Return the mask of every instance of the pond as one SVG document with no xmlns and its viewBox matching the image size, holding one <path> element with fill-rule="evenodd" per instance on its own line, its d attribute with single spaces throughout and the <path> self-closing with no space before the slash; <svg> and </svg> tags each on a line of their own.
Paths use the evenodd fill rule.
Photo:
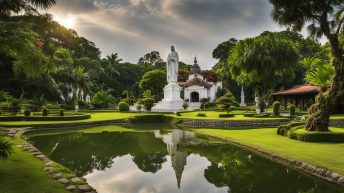
<svg viewBox="0 0 344 193">
<path fill-rule="evenodd" d="M 53 133 L 40 133 L 32 134 L 29 140 L 46 155 L 53 160 L 67 167 L 80 176 L 85 178 L 90 185 L 100 193 L 223 193 L 227 192 L 238 193 L 339 193 L 344 191 L 340 187 L 317 179 L 253 154 L 249 152 L 233 146 L 215 141 L 197 137 L 194 133 L 186 131 L 167 125 L 150 125 L 143 129 L 139 129 L 143 126 L 122 125 L 122 132 L 109 132 L 113 126 L 108 126 L 100 128 L 91 128 L 80 131 Z M 93 132 L 97 130 L 105 130 L 102 132 Z"/>
</svg>

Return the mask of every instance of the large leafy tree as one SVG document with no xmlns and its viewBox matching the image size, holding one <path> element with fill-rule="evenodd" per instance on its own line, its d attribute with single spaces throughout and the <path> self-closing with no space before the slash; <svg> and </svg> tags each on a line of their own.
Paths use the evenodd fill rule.
<svg viewBox="0 0 344 193">
<path fill-rule="evenodd" d="M 156 95 L 157 99 L 160 99 L 162 95 L 163 88 L 167 83 L 166 77 L 166 73 L 160 70 L 153 70 L 144 74 L 140 82 L 139 86 L 142 91 L 149 90 L 154 94 Z"/>
<path fill-rule="evenodd" d="M 30 13 L 36 12 L 36 8 L 44 8 L 42 9 L 48 8 L 54 5 L 57 2 L 54 0 L 8 0 L 3 0 L 1 1 L 0 2 L 0 17 L 8 16 L 13 13 L 19 13 L 23 11 Z"/>
<path fill-rule="evenodd" d="M 141 64 L 147 63 L 154 66 L 157 63 L 162 63 L 163 61 L 161 57 L 160 58 L 160 53 L 157 51 L 151 51 L 151 52 L 146 54 L 142 57 L 139 59 L 138 63 Z"/>
<path fill-rule="evenodd" d="M 286 76 L 293 77 L 293 65 L 298 62 L 298 52 L 292 42 L 283 36 L 277 33 L 268 33 L 252 38 L 242 40 L 236 45 L 233 48 L 228 59 L 229 69 L 234 79 L 239 82 L 244 81 L 248 82 L 252 85 L 254 85 L 260 97 L 267 96 L 269 90 L 272 90 L 280 78 Z"/>
<path fill-rule="evenodd" d="M 320 93 L 315 104 L 310 108 L 309 112 L 311 116 L 308 118 L 306 126 L 307 130 L 327 131 L 329 122 L 329 113 L 335 113 L 344 112 L 344 60 L 343 55 L 344 51 L 338 37 L 343 34 L 344 10 L 343 0 L 305 0 L 301 1 L 297 0 L 269 0 L 273 5 L 272 18 L 278 23 L 282 25 L 289 26 L 296 30 L 301 30 L 306 24 L 310 35 L 316 38 L 319 38 L 324 35 L 329 41 L 330 46 L 333 59 L 332 64 L 335 70 L 335 74 L 332 80 L 332 83 L 327 93 Z"/>
</svg>

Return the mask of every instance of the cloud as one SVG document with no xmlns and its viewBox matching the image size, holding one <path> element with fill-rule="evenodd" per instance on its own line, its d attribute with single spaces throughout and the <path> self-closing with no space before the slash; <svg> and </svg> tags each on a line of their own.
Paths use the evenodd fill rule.
<svg viewBox="0 0 344 193">
<path fill-rule="evenodd" d="M 192 63 L 194 55 L 197 54 L 200 66 L 204 68 L 210 68 L 215 62 L 212 58 L 211 54 L 213 49 L 220 43 L 227 40 L 232 37 L 240 39 L 258 34 L 266 30 L 279 30 L 278 26 L 272 22 L 270 15 L 271 5 L 265 0 L 58 0 L 56 6 L 52 8 L 51 13 L 58 15 L 62 15 L 71 14 L 77 18 L 77 24 L 74 29 L 81 35 L 96 43 L 103 53 L 104 56 L 117 51 L 125 61 L 137 62 L 139 57 L 152 50 L 156 50 L 160 52 L 163 57 L 168 54 L 170 45 L 174 44 L 182 60 L 188 63 Z"/>
</svg>

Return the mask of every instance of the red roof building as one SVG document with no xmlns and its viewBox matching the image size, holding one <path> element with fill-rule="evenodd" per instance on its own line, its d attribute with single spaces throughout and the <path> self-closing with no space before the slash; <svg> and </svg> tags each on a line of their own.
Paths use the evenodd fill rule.
<svg viewBox="0 0 344 193">
<path fill-rule="evenodd" d="M 276 100 L 280 101 L 282 105 L 286 107 L 290 103 L 294 104 L 295 106 L 302 109 L 306 109 L 313 103 L 316 96 L 321 90 L 321 88 L 317 86 L 307 85 L 299 85 L 287 90 L 274 93 L 272 95 L 275 99 Z"/>
</svg>

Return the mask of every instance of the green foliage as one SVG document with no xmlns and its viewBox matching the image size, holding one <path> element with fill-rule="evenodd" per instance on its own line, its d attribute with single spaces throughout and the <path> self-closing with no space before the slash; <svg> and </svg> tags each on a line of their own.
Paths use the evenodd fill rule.
<svg viewBox="0 0 344 193">
<path fill-rule="evenodd" d="M 44 107 L 42 110 L 42 116 L 48 116 L 48 109 Z"/>
<path fill-rule="evenodd" d="M 219 114 L 219 118 L 223 118 L 234 117 L 234 115 L 232 114 L 227 114 L 229 113 L 225 114 Z"/>
<path fill-rule="evenodd" d="M 64 115 L 64 111 L 65 110 L 61 109 L 59 111 L 59 116 L 63 117 Z"/>
<path fill-rule="evenodd" d="M 273 104 L 273 108 L 272 106 L 273 110 L 273 114 L 276 116 L 278 116 L 280 113 L 280 107 L 281 105 L 279 101 L 275 101 Z"/>
<path fill-rule="evenodd" d="M 110 91 L 105 90 L 101 90 L 99 91 L 93 96 L 92 101 L 93 102 L 95 107 L 106 108 L 108 107 L 109 103 L 113 103 L 115 102 L 115 98 L 108 92 Z"/>
<path fill-rule="evenodd" d="M 118 105 L 119 111 L 124 112 L 128 112 L 130 110 L 129 107 L 128 103 L 124 102 L 120 102 Z"/>
<path fill-rule="evenodd" d="M 142 57 L 139 59 L 138 64 L 143 64 L 147 63 L 153 66 L 157 63 L 161 63 L 163 61 L 160 56 L 160 53 L 157 51 L 153 51 L 151 52 L 146 54 Z"/>
<path fill-rule="evenodd" d="M 294 133 L 288 137 L 294 139 L 295 139 L 306 142 L 326 142 L 339 143 L 343 143 L 344 141 L 344 133 L 332 132 L 320 132 L 314 131 L 316 132 L 295 133 Z"/>
<path fill-rule="evenodd" d="M 136 109 L 140 112 L 142 109 L 143 108 L 142 101 L 138 101 L 136 107 Z"/>
<path fill-rule="evenodd" d="M 206 114 L 204 113 L 199 113 L 198 112 L 197 117 L 206 117 Z"/>
<path fill-rule="evenodd" d="M 224 96 L 222 96 L 215 101 L 218 107 L 227 111 L 227 114 L 230 110 L 231 106 L 239 106 L 239 104 L 236 100 L 236 99 L 232 94 L 231 92 L 227 92 Z"/>
<path fill-rule="evenodd" d="M 296 109 L 295 105 L 291 104 L 289 104 L 288 107 L 290 116 L 294 116 L 296 111 Z"/>
<path fill-rule="evenodd" d="M 167 84 L 166 75 L 167 74 L 163 71 L 159 70 L 153 70 L 145 73 L 140 81 L 140 83 L 139 85 L 141 90 L 149 90 L 156 95 L 156 96 L 158 100 L 161 98 L 163 91 L 164 86 Z"/>
<path fill-rule="evenodd" d="M 146 98 L 142 99 L 142 104 L 145 110 L 147 111 L 151 111 L 152 107 L 154 106 L 154 102 L 155 102 L 153 98 L 147 97 L 149 98 Z"/>
<path fill-rule="evenodd" d="M 25 117 L 26 116 L 30 116 L 31 114 L 31 113 L 30 109 L 25 109 L 24 112 Z"/>
<path fill-rule="evenodd" d="M 320 86 L 323 90 L 327 90 L 325 89 L 331 84 L 331 80 L 335 72 L 333 66 L 329 64 L 327 64 L 318 66 L 315 68 L 310 69 L 310 71 L 306 74 L 305 79 L 306 82 L 312 85 Z"/>
<path fill-rule="evenodd" d="M 3 141 L 0 137 L 0 159 L 4 159 L 3 160 L 8 158 L 13 151 L 12 145 L 9 142 L 5 141 Z"/>
<path fill-rule="evenodd" d="M 277 80 L 286 76 L 294 76 L 292 67 L 299 59 L 298 51 L 290 40 L 281 34 L 269 32 L 270 33 L 264 33 L 259 36 L 239 41 L 239 43 L 234 46 L 228 59 L 229 69 L 233 78 L 238 82 L 242 82 L 244 78 L 247 83 L 259 85 L 255 88 L 259 88 L 261 95 L 265 95 L 269 89 L 273 88 L 278 82 L 270 80 Z"/>
<path fill-rule="evenodd" d="M 184 101 L 182 105 L 183 109 L 186 110 L 189 106 L 188 102 Z"/>
<path fill-rule="evenodd" d="M 205 110 L 208 106 L 209 105 L 207 105 L 210 99 L 211 98 L 204 98 L 200 99 L 200 101 L 201 105 L 200 108 Z"/>
</svg>

